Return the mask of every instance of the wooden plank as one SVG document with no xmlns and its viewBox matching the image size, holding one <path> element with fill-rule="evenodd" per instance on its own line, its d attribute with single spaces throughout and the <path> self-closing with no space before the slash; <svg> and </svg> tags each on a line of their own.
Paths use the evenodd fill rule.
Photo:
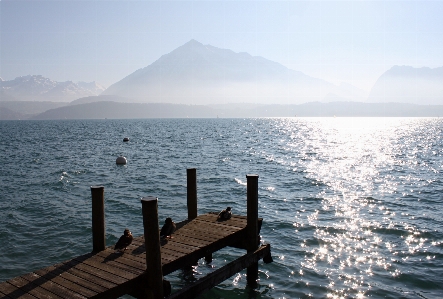
<svg viewBox="0 0 443 299">
<path fill-rule="evenodd" d="M 179 234 L 181 235 L 175 235 L 173 240 L 175 240 L 173 242 L 182 244 L 196 247 L 201 248 L 209 245 L 213 242 L 210 241 L 197 239 L 193 238 L 190 236 L 183 235 Z"/>
<path fill-rule="evenodd" d="M 237 232 L 238 230 L 233 232 L 231 231 L 226 231 L 222 229 L 215 229 L 200 227 L 196 227 L 192 228 L 183 228 L 175 234 L 178 235 L 189 235 L 202 236 L 206 237 L 207 240 L 214 241 L 225 237 L 229 235 Z"/>
<path fill-rule="evenodd" d="M 177 231 L 179 232 L 185 230 L 189 230 L 201 233 L 219 235 L 225 235 L 237 232 L 240 228 L 221 225 L 200 221 L 195 221 L 192 225 L 186 226 Z"/>
<path fill-rule="evenodd" d="M 22 291 L 26 293 L 28 293 L 40 299 L 55 299 L 60 298 L 60 297 L 54 294 L 39 286 L 33 284 L 21 277 L 16 277 L 8 281 L 11 284 L 18 288 Z"/>
<path fill-rule="evenodd" d="M 222 229 L 226 231 L 230 231 L 234 232 L 245 227 L 245 226 L 242 225 L 238 226 L 231 225 L 232 221 L 235 221 L 235 218 L 231 221 L 227 220 L 230 222 L 224 221 L 207 221 L 203 219 L 197 218 L 199 219 L 196 219 L 191 223 L 184 227 L 187 227 L 185 228 L 193 227 L 193 225 L 207 227 L 211 229 Z"/>
<path fill-rule="evenodd" d="M 27 293 L 13 285 L 8 282 L 4 282 L 0 284 L 0 294 L 2 299 L 14 299 L 18 298 L 25 299 L 34 299 L 38 298 L 33 296 L 32 295 Z"/>
<path fill-rule="evenodd" d="M 176 237 L 183 237 L 188 238 L 194 240 L 203 241 L 206 243 L 211 243 L 219 240 L 223 238 L 224 237 L 231 235 L 230 234 L 222 236 L 218 236 L 205 233 L 200 233 L 195 231 L 182 229 L 174 235 L 176 239 Z"/>
<path fill-rule="evenodd" d="M 239 225 L 246 224 L 246 221 L 242 219 L 230 218 L 231 219 L 220 221 L 222 220 L 218 220 L 212 216 L 206 214 L 206 215 L 199 216 L 201 217 L 195 219 L 186 225 L 185 227 L 192 225 L 194 223 L 203 223 L 208 224 L 215 225 L 219 227 L 225 226 L 229 226 L 233 228 L 234 229 L 238 229 L 238 227 L 236 227 L 230 224 L 235 224 Z"/>
<path fill-rule="evenodd" d="M 245 228 L 247 226 L 243 224 L 245 223 L 237 223 L 234 221 L 227 220 L 227 221 L 220 222 L 218 223 L 210 222 L 206 222 L 208 226 L 209 225 L 216 225 L 221 228 L 229 228 L 233 230 L 236 230 Z M 204 222 L 205 221 L 204 219 L 200 222 Z"/>
<path fill-rule="evenodd" d="M 119 283 L 123 283 L 129 280 L 136 278 L 138 275 L 131 272 L 126 271 L 123 269 L 116 271 L 115 267 L 102 263 L 96 259 L 92 259 L 92 258 L 86 260 L 82 262 L 82 265 L 88 265 L 94 268 L 101 270 L 110 274 L 113 274 L 122 278 L 121 282 Z"/>
<path fill-rule="evenodd" d="M 237 218 L 237 215 L 233 215 L 230 219 L 221 221 L 218 220 L 216 215 L 206 214 L 202 215 L 200 215 L 197 219 L 201 221 L 209 222 L 210 223 L 215 223 L 219 225 L 222 225 L 235 227 L 242 228 L 246 227 L 247 223 L 247 222 L 246 218 Z"/>
<path fill-rule="evenodd" d="M 161 257 L 161 261 L 162 265 L 165 264 L 167 264 L 176 259 L 176 257 L 167 254 L 163 254 Z M 129 257 L 133 259 L 138 262 L 143 263 L 143 264 L 146 268 L 145 255 L 144 255 L 140 257 L 138 256 L 128 256 L 128 260 L 129 258 Z"/>
<path fill-rule="evenodd" d="M 88 298 L 98 294 L 97 293 L 87 288 L 82 285 L 72 281 L 68 280 L 61 276 L 63 272 L 62 270 L 55 268 L 52 270 L 47 268 L 39 270 L 33 272 L 47 279 L 54 283 L 55 283 L 65 288 L 81 295 Z"/>
<path fill-rule="evenodd" d="M 267 254 L 270 254 L 270 244 L 262 246 L 254 252 L 245 255 L 231 262 L 219 269 L 213 272 L 198 280 L 192 284 L 178 291 L 167 297 L 167 299 L 189 299 L 194 298 L 222 282 L 228 278 L 246 268 L 252 264 L 256 263 Z"/>
<path fill-rule="evenodd" d="M 161 248 L 164 248 L 172 250 L 186 254 L 190 253 L 198 249 L 200 247 L 191 246 L 176 242 L 170 242 L 166 244 Z"/>
<path fill-rule="evenodd" d="M 101 291 L 105 291 L 106 290 L 114 287 L 118 285 L 108 280 L 106 280 L 98 276 L 94 273 L 92 274 L 73 267 L 66 264 L 65 264 L 59 268 L 63 269 L 67 273 L 68 273 L 75 276 L 85 280 L 89 281 L 98 287 L 96 287 L 96 288 Z"/>
<path fill-rule="evenodd" d="M 217 219 L 217 215 L 205 214 L 204 215 L 200 215 L 196 220 L 203 221 L 211 223 L 215 223 L 219 225 L 238 226 L 240 226 L 242 229 L 244 224 L 245 226 L 247 222 L 247 220 L 243 218 L 239 218 L 238 219 L 236 215 L 233 215 L 230 219 L 222 220 Z"/>
<path fill-rule="evenodd" d="M 136 275 L 139 275 L 143 273 L 145 267 L 139 267 L 138 268 L 139 264 L 132 263 L 126 262 L 127 263 L 120 262 L 120 258 L 110 259 L 105 253 L 105 256 L 101 256 L 99 255 L 104 253 L 103 252 L 97 254 L 95 260 L 94 258 L 94 262 L 100 264 L 100 266 L 106 265 L 107 266 L 112 268 L 114 272 L 120 272 L 121 270 L 132 273 Z M 132 279 L 133 277 L 132 278 L 128 278 L 128 279 Z"/>
<path fill-rule="evenodd" d="M 138 273 L 143 272 L 146 267 L 145 261 L 136 257 L 127 254 L 121 253 L 111 252 L 107 250 L 97 253 L 97 256 L 102 257 L 104 262 L 108 261 L 112 261 L 116 263 L 123 264 L 124 266 L 133 268 L 136 272 L 133 273 Z"/>
<path fill-rule="evenodd" d="M 116 285 L 118 285 L 126 282 L 128 280 L 117 275 L 94 267 L 87 264 L 81 264 L 76 264 L 75 269 L 91 274 L 99 278 L 98 282 L 101 280 L 104 280 L 111 282 Z M 93 282 L 95 283 L 94 279 Z"/>
<path fill-rule="evenodd" d="M 196 239 L 190 236 L 183 235 L 181 234 L 177 234 L 179 235 L 174 235 L 173 239 L 169 241 L 172 243 L 179 243 L 184 245 L 189 246 L 200 248 L 208 245 L 212 242 L 210 241 L 208 241 Z"/>
<path fill-rule="evenodd" d="M 46 271 L 50 271 L 55 274 L 62 278 L 84 287 L 92 291 L 97 294 L 108 289 L 93 283 L 88 279 L 82 278 L 70 272 L 69 272 L 63 268 L 63 264 L 57 264 L 55 265 L 35 272 L 38 274 L 40 274 L 39 272 L 44 270 Z M 93 278 L 96 279 L 96 277 Z"/>
<path fill-rule="evenodd" d="M 90 281 L 101 285 L 106 282 L 108 283 L 112 283 L 112 287 L 105 290 L 101 292 L 97 295 L 92 298 L 97 299 L 117 298 L 129 292 L 130 289 L 133 288 L 132 281 L 129 280 L 117 275 L 118 273 L 113 274 L 106 271 L 89 265 L 85 263 L 75 264 L 74 268 L 71 268 L 69 271 L 75 270 L 81 272 L 83 274 L 85 272 L 89 274 L 93 280 Z"/>
<path fill-rule="evenodd" d="M 186 239 L 200 244 L 200 246 L 198 247 L 206 246 L 223 238 L 218 237 L 215 237 L 207 235 L 201 234 L 193 234 L 192 231 L 182 231 L 174 237 L 181 242 L 182 242 L 184 238 L 184 242 Z"/>
<path fill-rule="evenodd" d="M 29 273 L 22 276 L 21 277 L 27 280 L 33 284 L 41 287 L 60 297 L 61 298 L 76 298 L 81 299 L 85 298 L 85 297 L 74 291 L 72 291 L 45 278 L 40 276 L 35 273 Z"/>
</svg>

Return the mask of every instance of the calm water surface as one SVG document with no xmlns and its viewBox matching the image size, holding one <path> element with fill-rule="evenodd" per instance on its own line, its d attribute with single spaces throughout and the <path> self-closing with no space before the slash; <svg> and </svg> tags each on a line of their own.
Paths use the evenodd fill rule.
<svg viewBox="0 0 443 299">
<path fill-rule="evenodd" d="M 259 286 L 255 289 L 246 288 L 245 272 L 238 273 L 200 298 L 443 298 L 443 120 L 438 118 L 293 118 L 289 119 L 206 119 L 43 121 L 0 121 L 1 142 L 0 195 L 0 282 L 8 279 L 90 251 L 92 247 L 90 185 L 105 185 L 107 245 L 114 244 L 126 226 L 136 235 L 143 234 L 140 198 L 151 194 L 159 198 L 159 219 L 170 217 L 178 221 L 186 218 L 186 168 L 197 167 L 199 213 L 218 211 L 230 205 L 237 214 L 246 214 L 246 173 L 259 173 L 259 216 L 265 218 L 261 233 L 262 241 L 272 244 L 273 264 L 259 264 Z M 241 250 L 228 249 L 215 253 L 213 264 L 207 265 L 202 259 L 192 275 L 178 271 L 167 277 L 177 289 L 244 254 Z M 128 158 L 127 166 L 116 166 L 115 160 L 120 154 Z M 122 143 L 123 137 L 130 137 L 130 142 Z"/>
</svg>

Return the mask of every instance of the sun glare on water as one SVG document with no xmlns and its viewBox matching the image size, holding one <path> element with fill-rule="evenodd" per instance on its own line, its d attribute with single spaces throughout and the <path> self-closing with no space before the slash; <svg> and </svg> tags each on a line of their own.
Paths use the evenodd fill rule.
<svg viewBox="0 0 443 299">
<path fill-rule="evenodd" d="M 431 150 L 432 137 L 420 132 L 426 125 L 427 119 L 365 118 L 312 118 L 308 119 L 285 120 L 281 127 L 290 137 L 285 146 L 288 151 L 298 152 L 298 161 L 285 162 L 296 170 L 305 169 L 306 177 L 312 180 L 313 184 L 320 186 L 319 191 L 315 197 L 321 200 L 321 209 L 297 214 L 293 226 L 297 228 L 313 227 L 312 245 L 305 242 L 301 245 L 308 253 L 302 263 L 303 272 L 310 271 L 326 275 L 329 281 L 327 298 L 364 298 L 366 293 L 373 287 L 369 281 L 374 274 L 386 273 L 394 277 L 399 276 L 402 272 L 396 267 L 395 262 L 399 257 L 408 255 L 421 250 L 429 245 L 426 238 L 421 238 L 417 228 L 400 222 L 396 211 L 390 204 L 393 197 L 399 201 L 407 194 L 415 192 L 412 187 L 407 190 L 399 185 L 399 174 L 405 176 L 400 178 L 415 183 L 421 179 L 415 175 L 419 159 L 419 150 Z M 401 229 L 410 234 L 402 240 L 401 232 L 393 240 L 388 241 L 381 232 Z M 406 145 L 412 152 L 405 151 Z M 414 170 L 407 175 L 410 168 Z"/>
</svg>

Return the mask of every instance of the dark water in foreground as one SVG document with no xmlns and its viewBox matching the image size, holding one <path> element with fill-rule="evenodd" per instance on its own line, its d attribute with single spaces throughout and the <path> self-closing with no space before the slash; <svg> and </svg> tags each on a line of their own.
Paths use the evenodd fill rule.
<svg viewBox="0 0 443 299">
<path fill-rule="evenodd" d="M 1 141 L 0 196 L 0 281 L 88 252 L 92 249 L 91 228 L 90 185 L 105 185 L 107 245 L 114 244 L 126 226 L 136 235 L 143 234 L 140 197 L 151 195 L 159 197 L 160 220 L 169 216 L 176 220 L 186 219 L 186 168 L 197 167 L 199 213 L 220 210 L 228 205 L 233 207 L 234 213 L 246 214 L 246 173 L 259 173 L 259 216 L 265 218 L 261 233 L 263 242 L 271 242 L 274 264 L 259 264 L 259 286 L 256 290 L 247 289 L 244 271 L 205 294 L 203 298 L 443 298 L 443 120 L 438 118 L 295 118 L 291 119 L 208 119 L 59 121 L 17 121 L 0 122 Z M 243 254 L 240 250 L 228 249 L 215 253 L 212 267 L 200 261 L 194 275 L 195 279 Z M 176 289 L 188 283 L 191 278 L 178 272 L 167 277 Z M 115 166 L 115 160 L 120 154 L 129 158 L 126 166 Z M 123 137 L 130 137 L 130 142 L 122 143 Z"/>
</svg>

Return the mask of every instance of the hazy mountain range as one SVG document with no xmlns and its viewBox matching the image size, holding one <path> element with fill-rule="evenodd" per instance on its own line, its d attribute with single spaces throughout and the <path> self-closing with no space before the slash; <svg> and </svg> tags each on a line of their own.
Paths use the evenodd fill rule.
<svg viewBox="0 0 443 299">
<path fill-rule="evenodd" d="M 6 81 L 0 78 L 0 93 L 1 101 L 43 101 L 66 102 L 70 102 L 79 98 L 89 96 L 95 96 L 100 94 L 106 89 L 95 82 L 79 82 L 75 83 L 71 81 L 61 82 L 54 81 L 39 75 L 28 75 L 19 77 L 12 80 Z"/>
<path fill-rule="evenodd" d="M 218 48 L 192 40 L 182 46 L 163 56 L 149 66 L 138 70 L 106 89 L 94 82 L 56 82 L 42 76 L 24 76 L 8 81 L 0 80 L 0 119 L 55 118 L 132 118 L 155 117 L 209 117 L 294 116 L 440 116 L 443 103 L 443 67 L 434 69 L 403 66 L 394 66 L 383 74 L 375 83 L 369 94 L 349 84 L 336 85 L 321 79 L 312 77 L 261 57 L 252 56 L 247 53 L 236 53 L 230 50 Z M 435 105 L 423 107 L 417 105 Z M 392 104 L 394 102 L 408 105 Z"/>
<path fill-rule="evenodd" d="M 170 104 L 156 103 L 126 103 L 101 101 L 52 109 L 35 116 L 33 119 L 128 119 L 155 118 L 227 118 L 250 117 L 352 117 L 421 117 L 426 116 L 443 117 L 443 105 L 422 105 L 395 103 L 377 103 L 343 102 L 326 103 L 314 102 L 296 105 L 235 104 L 203 105 Z"/>
<path fill-rule="evenodd" d="M 371 90 L 367 102 L 395 102 L 421 104 L 426 104 L 443 105 L 443 67 L 431 69 L 426 67 L 420 68 L 415 68 L 408 66 L 395 66 L 380 76 Z"/>
</svg>

